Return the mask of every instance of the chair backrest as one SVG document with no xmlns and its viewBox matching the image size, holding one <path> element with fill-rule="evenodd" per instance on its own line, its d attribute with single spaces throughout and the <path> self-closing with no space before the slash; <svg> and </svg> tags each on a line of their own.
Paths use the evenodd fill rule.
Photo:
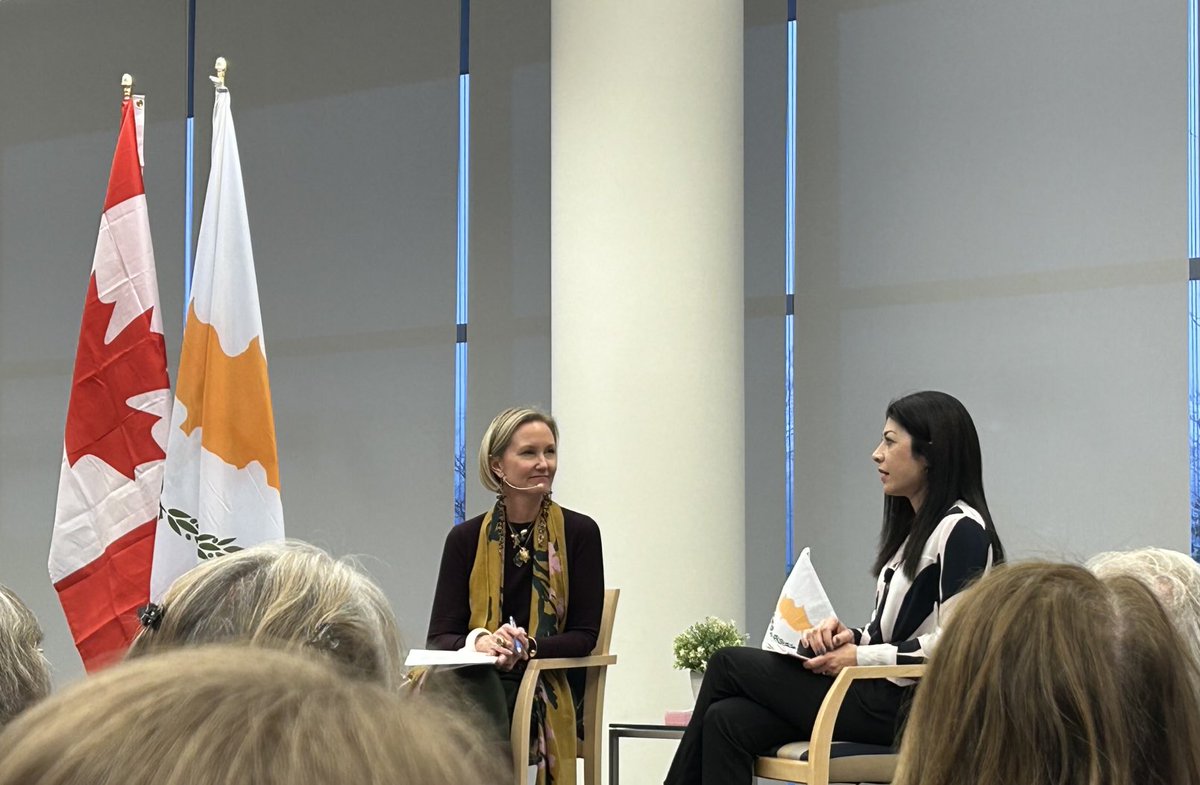
<svg viewBox="0 0 1200 785">
<path fill-rule="evenodd" d="M 604 593 L 604 599 L 601 622 L 596 644 L 591 654 L 595 655 L 608 654 L 611 641 L 612 632 L 615 620 L 615 613 L 621 589 L 606 589 Z"/>
<path fill-rule="evenodd" d="M 584 785 L 600 785 L 601 775 L 601 747 L 603 728 L 603 713 L 607 666 L 587 668 L 583 706 L 583 739 L 577 747 L 577 756 L 583 759 Z M 605 593 L 600 628 L 592 655 L 610 655 L 609 651 L 615 619 L 615 615 L 620 593 L 620 589 L 607 589 Z"/>
</svg>

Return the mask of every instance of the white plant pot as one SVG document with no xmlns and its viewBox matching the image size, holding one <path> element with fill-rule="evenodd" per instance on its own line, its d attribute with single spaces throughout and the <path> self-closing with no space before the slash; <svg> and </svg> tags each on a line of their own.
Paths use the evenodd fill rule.
<svg viewBox="0 0 1200 785">
<path fill-rule="evenodd" d="M 694 700 L 698 698 L 699 692 L 705 674 L 701 671 L 695 670 L 691 670 L 689 673 L 691 686 Z"/>
</svg>

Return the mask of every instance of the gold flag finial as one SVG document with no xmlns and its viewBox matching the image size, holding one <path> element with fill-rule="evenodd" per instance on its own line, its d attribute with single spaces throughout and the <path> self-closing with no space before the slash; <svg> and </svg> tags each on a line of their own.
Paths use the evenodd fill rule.
<svg viewBox="0 0 1200 785">
<path fill-rule="evenodd" d="M 218 57 L 215 62 L 216 77 L 212 80 L 220 88 L 225 88 L 225 79 L 227 68 L 227 60 L 223 57 Z"/>
<path fill-rule="evenodd" d="M 134 82 L 133 78 L 129 73 L 124 73 L 121 79 L 121 84 L 123 92 L 123 97 L 127 99 L 131 98 Z"/>
</svg>

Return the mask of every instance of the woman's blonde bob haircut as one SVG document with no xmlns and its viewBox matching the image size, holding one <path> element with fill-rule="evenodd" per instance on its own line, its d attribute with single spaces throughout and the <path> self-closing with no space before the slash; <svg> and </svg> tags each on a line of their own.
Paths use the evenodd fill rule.
<svg viewBox="0 0 1200 785">
<path fill-rule="evenodd" d="M 34 614 L 16 595 L 4 586 L 0 586 L 0 729 L 17 715 L 49 694 L 51 684 L 48 664 L 40 648 L 43 638 L 43 633 Z"/>
<path fill-rule="evenodd" d="M 1118 577 L 1103 581 L 1082 567 L 1062 564 L 1030 563 L 997 568 L 964 594 L 942 634 L 918 690 L 902 743 L 896 785 L 1177 785 L 1200 782 L 1200 708 L 1197 704 L 1197 668 L 1184 642 L 1149 589 L 1134 578 Z"/>
<path fill-rule="evenodd" d="M 502 781 L 495 764 L 501 758 L 461 717 L 416 695 L 401 695 L 375 684 L 349 679 L 312 655 L 233 645 L 212 645 L 121 663 L 74 685 L 23 714 L 0 737 L 0 785 L 226 785 L 237 782 L 258 785 L 396 785 L 400 783 L 458 784 Z"/>
<path fill-rule="evenodd" d="M 207 643 L 238 642 L 286 648 L 306 648 L 323 654 L 354 676 L 397 688 L 403 680 L 403 655 L 393 611 L 381 589 L 351 562 L 336 560 L 319 548 L 298 540 L 259 545 L 205 562 L 179 577 L 163 597 L 161 620 L 156 628 L 144 628 L 138 633 L 127 655 L 131 658 Z"/>
<path fill-rule="evenodd" d="M 482 440 L 478 459 L 480 480 L 483 486 L 494 493 L 500 493 L 503 486 L 501 481 L 492 468 L 492 462 L 501 457 L 511 442 L 515 433 L 521 426 L 531 422 L 542 422 L 550 428 L 556 444 L 560 438 L 556 422 L 550 414 L 532 407 L 517 407 L 507 409 L 499 413 L 491 422 L 485 432 Z"/>
</svg>

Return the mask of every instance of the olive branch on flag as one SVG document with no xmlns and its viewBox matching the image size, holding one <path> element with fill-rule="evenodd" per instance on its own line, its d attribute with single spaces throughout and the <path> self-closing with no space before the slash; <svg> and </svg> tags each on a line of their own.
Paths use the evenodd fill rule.
<svg viewBox="0 0 1200 785">
<path fill-rule="evenodd" d="M 235 545 L 236 537 L 220 539 L 213 535 L 200 532 L 197 518 L 183 511 L 173 508 L 165 508 L 160 504 L 159 521 L 165 517 L 171 529 L 186 540 L 196 543 L 197 549 L 197 556 L 201 559 L 209 559 L 243 550 L 240 546 Z"/>
</svg>

